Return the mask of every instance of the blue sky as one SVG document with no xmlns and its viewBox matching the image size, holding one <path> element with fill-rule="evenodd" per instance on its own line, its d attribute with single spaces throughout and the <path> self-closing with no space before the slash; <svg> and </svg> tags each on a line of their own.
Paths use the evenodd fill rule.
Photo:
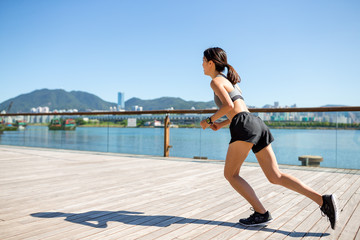
<svg viewBox="0 0 360 240">
<path fill-rule="evenodd" d="M 125 100 L 134 97 L 149 99 L 168 96 L 198 101 L 211 101 L 213 94 L 209 86 L 210 78 L 202 74 L 202 54 L 207 47 L 221 46 L 228 54 L 228 61 L 235 68 L 242 78 L 241 86 L 247 105 L 259 107 L 278 100 L 282 106 L 296 104 L 300 107 L 314 107 L 330 104 L 360 106 L 360 1 L 305 0 L 301 1 L 276 0 L 270 1 L 196 1 L 84 0 L 71 1 L 23 0 L 0 0 L 0 102 L 42 88 L 86 91 L 97 95 L 106 101 L 117 102 L 117 91 L 125 92 Z"/>
</svg>

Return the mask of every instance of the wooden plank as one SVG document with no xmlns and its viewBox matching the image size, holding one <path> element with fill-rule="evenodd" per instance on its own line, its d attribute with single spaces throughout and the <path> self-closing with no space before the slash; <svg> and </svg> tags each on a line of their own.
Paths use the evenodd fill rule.
<svg viewBox="0 0 360 240">
<path fill-rule="evenodd" d="M 205 204 L 205 206 L 209 207 L 209 205 L 212 202 L 216 203 L 216 200 L 219 199 L 223 199 L 223 197 L 218 195 L 219 196 L 215 198 L 211 196 L 215 196 L 216 195 L 212 195 L 211 191 L 207 196 L 209 196 L 206 199 L 210 200 L 210 203 L 207 203 L 203 200 L 201 201 L 200 202 L 201 205 Z M 199 212 L 199 208 L 195 206 L 192 206 L 191 211 L 188 213 L 194 214 L 198 214 Z M 186 221 L 188 222 L 192 220 L 188 219 Z M 192 222 L 196 221 L 196 219 L 193 219 Z M 197 217 L 199 216 L 197 215 L 193 215 Z M 186 217 L 188 216 L 186 215 L 184 216 Z M 183 218 L 184 215 L 182 215 Z M 121 233 L 124 234 L 124 232 Z M 148 231 L 150 230 L 145 230 Z M 227 195 L 229 195 L 228 193 Z M 209 197 L 210 195 L 210 199 Z M 201 207 L 200 209 L 202 209 Z M 172 221 L 171 219 L 170 221 Z M 202 222 L 201 220 L 200 222 Z M 138 234 L 137 232 L 136 234 Z M 118 236 L 117 234 L 116 236 Z"/>
<path fill-rule="evenodd" d="M 330 238 L 337 239 L 339 235 L 343 230 L 343 228 L 348 221 L 349 218 L 356 207 L 355 203 L 360 201 L 359 197 L 354 194 L 360 186 L 360 175 L 354 174 L 353 175 L 346 185 L 344 185 L 336 192 L 338 200 L 338 207 L 339 219 L 336 225 L 336 229 L 335 231 L 330 228 L 329 224 L 317 224 L 309 231 L 314 232 L 324 232 L 323 236 L 329 233 L 331 234 Z M 309 239 L 319 239 L 319 237 L 309 237 L 307 233 L 306 236 Z M 348 199 L 352 199 L 353 203 L 348 203 Z M 354 172 L 350 170 L 350 175 Z M 324 222 L 323 218 L 321 222 Z"/>
<path fill-rule="evenodd" d="M 206 227 L 197 227 L 191 226 L 182 229 L 178 228 L 177 232 L 173 232 L 169 235 L 163 235 L 164 239 L 168 239 L 176 236 L 177 238 L 186 239 L 191 239 L 195 237 L 203 232 L 207 232 L 204 230 L 200 230 L 203 229 L 201 228 L 206 229 Z M 230 218 L 231 222 L 227 222 L 225 221 L 221 226 L 226 226 L 226 228 L 233 227 L 237 224 L 240 215 L 239 211 L 247 211 L 249 207 L 248 203 L 247 202 L 242 206 L 236 206 L 236 207 L 238 211 L 235 211 L 229 212 L 224 216 L 221 217 L 221 221 L 228 220 L 232 215 L 232 218 Z M 260 178 L 261 182 L 266 183 L 264 187 L 265 188 L 270 191 L 264 196 L 259 196 L 261 200 L 267 200 L 267 198 L 272 198 L 274 197 L 269 187 L 269 183 L 266 182 L 265 178 Z M 257 188 L 255 188 L 255 191 L 259 192 Z M 215 226 L 217 228 L 220 226 Z M 230 190 L 234 191 L 233 189 Z M 237 226 L 236 229 L 238 230 Z"/>
<path fill-rule="evenodd" d="M 284 205 L 280 207 L 285 209 L 279 210 L 281 215 L 275 218 L 273 222 L 268 225 L 265 229 L 261 231 L 253 232 L 251 236 L 248 237 L 251 239 L 263 239 L 267 238 L 274 239 L 281 239 L 288 235 L 292 233 L 293 228 L 305 219 L 308 215 L 308 211 L 304 211 L 305 208 L 309 206 L 313 209 L 316 208 L 311 200 L 299 194 L 297 194 L 298 197 Z M 326 187 L 320 180 L 323 175 L 318 173 L 320 175 L 318 181 L 310 181 L 313 183 L 317 183 L 313 186 L 309 183 L 308 185 L 313 188 L 320 190 L 320 191 Z M 336 181 L 333 177 L 328 177 L 328 179 L 332 179 Z M 285 210 L 286 208 L 287 210 L 281 214 L 282 210 Z M 339 175 L 339 180 L 341 177 Z"/>
<path fill-rule="evenodd" d="M 298 196 L 295 194 L 286 194 L 290 191 L 288 189 L 281 187 L 277 187 L 276 195 L 263 202 L 269 203 L 264 206 L 269 206 L 269 210 L 270 210 L 275 220 L 279 219 L 277 216 L 281 215 L 281 211 L 285 211 L 285 207 L 287 203 L 293 202 L 293 198 L 301 197 L 300 195 Z M 229 238 L 228 234 L 226 238 L 222 238 L 225 233 L 227 229 L 220 230 L 220 228 L 214 228 L 209 231 L 198 236 L 199 239 L 203 238 L 204 239 L 209 239 L 214 238 L 225 239 Z M 310 172 L 303 172 L 307 174 L 302 174 L 302 178 L 304 178 L 306 183 L 311 183 L 315 179 L 320 177 L 318 175 L 326 174 L 324 173 L 314 174 Z M 272 185 L 268 182 L 268 191 L 274 191 Z M 238 215 L 234 221 L 240 220 Z M 282 170 L 288 173 L 291 171 Z M 260 199 L 265 200 L 261 198 L 261 196 Z"/>
<path fill-rule="evenodd" d="M 355 240 L 360 239 L 360 227 L 359 227 L 355 237 L 354 238 Z"/>
<path fill-rule="evenodd" d="M 50 149 L 12 148 L 0 146 L 0 239 L 10 240 L 15 239 L 152 239 L 281 239 L 287 236 L 302 236 L 312 239 L 321 236 L 331 239 L 340 238 L 355 238 L 359 236 L 360 170 L 312 168 L 305 168 L 293 166 L 281 166 L 283 171 L 295 176 L 311 187 L 320 192 L 334 192 L 338 195 L 345 217 L 339 225 L 339 232 L 328 230 L 329 223 L 321 217 L 320 212 L 309 199 L 282 187 L 270 184 L 257 164 L 244 164 L 241 174 L 254 188 L 261 200 L 273 215 L 274 221 L 265 228 L 243 228 L 237 223 L 239 218 L 250 214 L 249 204 L 236 193 L 223 177 L 223 164 L 198 162 L 184 159 L 180 160 L 149 157 L 70 151 L 54 151 Z M 42 217 L 41 212 L 47 213 L 48 218 Z M 306 217 L 314 224 L 306 224 Z M 294 230 L 302 234 L 294 234 Z"/>
<path fill-rule="evenodd" d="M 266 237 L 270 239 L 282 239 L 291 234 L 296 227 L 302 222 L 306 220 L 309 214 L 309 211 L 313 211 L 316 209 L 316 205 L 309 199 L 304 197 L 304 198 L 297 202 L 294 206 L 290 206 L 288 210 L 283 216 L 281 216 L 282 220 L 275 220 L 274 223 L 277 227 L 272 229 L 276 231 L 265 232 L 260 231 L 253 235 L 254 240 L 258 237 Z M 337 182 L 343 178 L 344 174 L 332 173 L 322 179 L 318 180 L 314 186 L 309 185 L 320 192 L 327 192 L 332 185 Z M 310 208 L 306 209 L 310 204 Z M 323 183 L 326 182 L 326 184 Z"/>
<path fill-rule="evenodd" d="M 273 222 L 269 224 L 266 228 L 261 231 L 254 232 L 248 239 L 265 239 L 269 237 L 275 232 L 279 233 L 280 238 L 285 236 L 291 233 L 290 231 L 287 231 L 281 227 L 297 215 L 299 211 L 308 205 L 313 204 L 311 200 L 300 194 L 294 193 L 293 194 L 295 197 L 292 199 L 284 195 L 283 200 L 280 200 L 276 208 L 271 212 L 274 218 Z M 311 172 L 312 176 L 308 178 L 303 178 L 305 184 L 315 189 L 319 189 L 323 186 L 322 181 L 327 179 L 329 180 L 332 178 L 329 174 L 326 178 L 326 172 L 318 172 L 315 174 Z"/>
<path fill-rule="evenodd" d="M 137 223 L 132 221 L 141 221 L 137 224 L 145 223 L 151 219 L 151 217 L 147 215 L 142 216 L 144 217 L 139 217 L 139 219 L 132 217 L 130 218 L 132 219 L 126 219 L 126 218 L 121 221 L 123 221 L 130 225 L 124 225 L 128 227 L 134 226 L 132 225 Z M 157 211 L 163 211 L 167 209 L 165 208 L 174 208 L 170 203 L 170 207 L 167 207 L 167 205 L 162 206 L 162 208 L 160 207 L 156 208 L 159 210 Z M 145 208 L 143 207 L 147 208 L 146 204 L 150 206 L 154 204 L 151 202 L 149 203 L 145 203 L 147 204 L 142 203 L 141 202 L 140 207 Z M 185 200 L 185 196 L 184 199 L 178 198 L 173 200 L 180 201 Z M 86 230 L 85 235 L 90 233 L 91 235 L 91 232 L 87 231 Z M 83 238 L 83 234 L 82 233 L 81 238 Z M 112 221 L 115 220 L 117 219 L 112 219 Z M 92 236 L 92 240 L 93 238 L 95 236 Z M 159 201 L 158 198 L 157 201 Z M 200 203 L 201 205 L 201 202 Z"/>
<path fill-rule="evenodd" d="M 339 237 L 337 238 L 340 240 L 345 240 L 353 238 L 356 235 L 360 228 L 360 205 L 359 202 L 352 214 L 347 223 L 344 227 Z"/>
<path fill-rule="evenodd" d="M 307 214 L 306 218 L 297 226 L 293 229 L 291 234 L 286 238 L 285 239 L 290 238 L 288 239 L 295 237 L 302 237 L 306 235 L 312 228 L 318 224 L 323 224 L 325 227 L 325 223 L 328 227 L 329 226 L 329 222 L 327 222 L 327 220 L 321 216 L 321 211 L 318 209 L 314 210 L 313 208 L 307 207 L 303 210 Z M 336 183 L 332 182 L 331 181 L 332 185 L 327 192 L 334 193 L 340 188 L 346 184 L 347 184 L 351 183 L 351 179 L 352 175 L 345 174 L 339 181 L 335 182 Z M 322 223 L 319 222 L 321 219 Z"/>
<path fill-rule="evenodd" d="M 143 203 L 142 202 L 142 204 L 143 204 Z"/>
</svg>

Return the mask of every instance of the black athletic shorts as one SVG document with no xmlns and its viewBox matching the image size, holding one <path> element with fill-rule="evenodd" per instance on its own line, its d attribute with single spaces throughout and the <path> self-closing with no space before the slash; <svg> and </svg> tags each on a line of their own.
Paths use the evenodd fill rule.
<svg viewBox="0 0 360 240">
<path fill-rule="evenodd" d="M 230 144 L 236 141 L 243 141 L 253 143 L 252 152 L 256 153 L 264 148 L 274 141 L 274 139 L 269 129 L 262 120 L 260 117 L 255 116 L 248 112 L 241 112 L 234 116 L 231 122 L 230 127 L 231 139 Z"/>
</svg>

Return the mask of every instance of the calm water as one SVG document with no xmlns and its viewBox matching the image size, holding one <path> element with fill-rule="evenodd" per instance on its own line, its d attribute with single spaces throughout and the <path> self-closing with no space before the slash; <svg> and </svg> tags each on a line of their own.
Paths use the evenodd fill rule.
<svg viewBox="0 0 360 240">
<path fill-rule="evenodd" d="M 0 144 L 67 149 L 138 154 L 163 156 L 163 129 L 159 128 L 96 128 L 80 127 L 73 131 L 49 131 L 47 127 L 32 126 L 28 126 L 26 130 L 11 132 L 4 132 L 0 137 Z M 351 168 L 360 169 L 360 131 L 352 130 L 305 130 L 271 129 L 275 139 L 272 145 L 275 153 L 280 164 L 301 165 L 298 160 L 298 156 L 303 155 L 319 155 L 325 159 L 320 165 L 326 167 Z M 229 129 L 222 129 L 216 132 L 209 130 L 178 128 L 172 128 L 170 131 L 170 145 L 174 146 L 170 150 L 170 156 L 192 158 L 195 156 L 205 156 L 211 159 L 215 159 L 224 160 L 230 138 Z M 252 152 L 248 157 L 247 161 L 256 162 L 255 156 Z"/>
</svg>

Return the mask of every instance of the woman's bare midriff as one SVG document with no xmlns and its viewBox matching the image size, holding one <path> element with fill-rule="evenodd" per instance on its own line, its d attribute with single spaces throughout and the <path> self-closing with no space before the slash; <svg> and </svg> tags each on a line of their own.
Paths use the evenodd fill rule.
<svg viewBox="0 0 360 240">
<path fill-rule="evenodd" d="M 231 122 L 234 116 L 239 113 L 242 112 L 249 112 L 249 111 L 244 101 L 245 100 L 239 99 L 234 102 L 234 108 L 227 114 L 226 115 L 227 117 L 230 121 Z"/>
</svg>

